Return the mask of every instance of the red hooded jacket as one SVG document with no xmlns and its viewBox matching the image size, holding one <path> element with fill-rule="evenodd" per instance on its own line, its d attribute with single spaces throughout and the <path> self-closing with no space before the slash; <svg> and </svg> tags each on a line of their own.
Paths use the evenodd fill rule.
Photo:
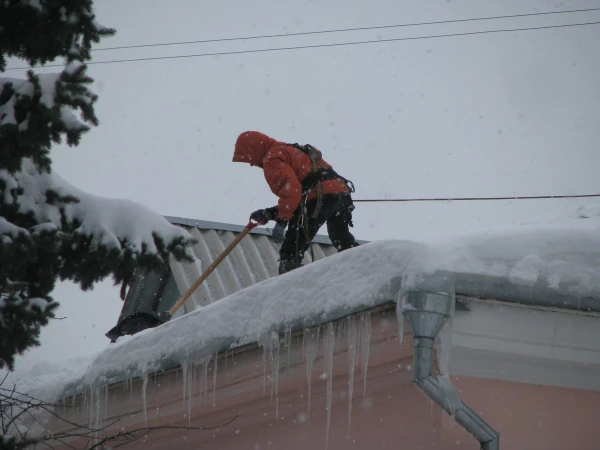
<svg viewBox="0 0 600 450">
<path fill-rule="evenodd" d="M 312 172 L 312 162 L 307 154 L 296 148 L 275 140 L 259 132 L 253 131 L 248 131 L 241 134 L 237 139 L 233 158 L 233 162 L 243 162 L 248 163 L 252 166 L 259 166 L 263 168 L 266 181 L 273 193 L 279 197 L 277 218 L 287 220 L 291 219 L 301 200 L 302 190 L 302 182 L 307 175 Z M 334 179 L 322 182 L 322 191 L 324 195 L 349 191 L 343 182 Z M 318 162 L 329 168 L 332 167 L 322 159 Z M 315 197 L 317 193 L 313 192 L 307 196 L 309 200 Z"/>
</svg>

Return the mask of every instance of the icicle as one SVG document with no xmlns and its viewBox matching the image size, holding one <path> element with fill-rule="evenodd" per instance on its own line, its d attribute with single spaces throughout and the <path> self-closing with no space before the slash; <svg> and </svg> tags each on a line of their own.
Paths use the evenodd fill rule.
<svg viewBox="0 0 600 450">
<path fill-rule="evenodd" d="M 197 366 L 193 364 L 182 363 L 183 393 L 183 407 L 185 412 L 184 417 L 187 415 L 188 421 L 188 426 L 190 426 L 191 418 L 191 411 L 193 404 L 195 387 L 197 375 Z"/>
<path fill-rule="evenodd" d="M 191 366 L 191 371 L 187 385 L 187 410 L 188 426 L 192 425 L 191 424 L 191 412 L 193 400 L 193 391 L 195 379 L 195 375 L 196 369 L 194 365 Z"/>
<path fill-rule="evenodd" d="M 403 314 L 404 300 L 404 293 L 400 292 L 397 299 L 396 306 L 396 315 L 398 327 L 397 333 L 399 345 L 401 346 L 403 342 L 404 328 L 404 318 Z"/>
<path fill-rule="evenodd" d="M 272 349 L 272 380 L 276 406 L 276 422 L 278 422 L 279 414 L 279 400 L 278 395 L 279 373 L 279 367 L 280 363 L 279 362 L 280 358 L 279 353 L 279 346 L 277 346 Z M 279 344 L 278 339 L 277 342 Z"/>
<path fill-rule="evenodd" d="M 96 387 L 90 387 L 86 399 L 87 403 L 88 417 L 88 424 L 89 428 L 93 429 L 95 428 L 94 411 L 96 400 Z"/>
<path fill-rule="evenodd" d="M 328 446 L 329 432 L 331 416 L 332 400 L 332 389 L 333 367 L 333 362 L 335 339 L 335 329 L 333 323 L 329 322 L 327 325 L 324 340 L 324 358 L 326 377 L 326 410 L 327 414 L 326 431 L 326 449 Z"/>
<path fill-rule="evenodd" d="M 263 397 L 265 397 L 266 393 L 266 384 L 267 374 L 266 376 L 267 370 L 267 349 L 263 347 Z"/>
<path fill-rule="evenodd" d="M 146 409 L 147 405 L 146 400 L 146 391 L 148 380 L 148 374 L 144 373 L 142 378 L 143 382 L 142 387 L 142 401 L 144 412 L 144 423 L 146 427 L 147 417 L 147 413 Z"/>
<path fill-rule="evenodd" d="M 269 348 L 265 351 L 267 351 L 267 367 L 271 367 L 270 379 L 271 379 L 270 400 L 271 404 L 273 404 L 274 389 L 273 376 L 273 368 L 274 364 L 273 361 L 274 357 L 273 350 L 272 348 Z"/>
<path fill-rule="evenodd" d="M 208 366 L 210 362 L 210 360 L 208 360 L 203 363 L 203 376 L 202 374 L 203 379 L 204 395 L 204 404 L 206 404 L 207 400 L 207 394 L 208 380 L 207 382 L 208 376 Z"/>
<path fill-rule="evenodd" d="M 311 386 L 312 372 L 314 365 L 319 337 L 320 328 L 318 327 L 311 329 L 305 329 L 303 335 L 303 357 L 306 367 L 308 394 L 308 416 L 310 419 L 311 390 Z"/>
<path fill-rule="evenodd" d="M 216 403 L 216 392 L 217 374 L 217 370 L 218 352 L 215 352 L 213 362 L 213 387 L 212 404 L 214 410 Z"/>
<path fill-rule="evenodd" d="M 259 345 L 263 348 L 263 395 L 265 395 L 266 385 L 267 364 L 271 369 L 271 391 L 270 396 L 271 402 L 272 404 L 275 397 L 276 409 L 276 414 L 278 419 L 278 392 L 279 370 L 279 361 L 280 343 L 279 334 L 273 331 L 260 337 L 258 340 Z"/>
<path fill-rule="evenodd" d="M 204 384 L 204 374 L 203 369 L 200 364 L 197 367 L 197 378 L 199 378 L 198 387 L 198 395 L 199 403 L 200 407 L 203 403 L 203 396 L 202 396 Z"/>
<path fill-rule="evenodd" d="M 366 393 L 367 375 L 370 346 L 371 328 L 371 318 L 369 312 L 362 312 L 359 317 L 359 342 L 360 348 L 361 370 L 363 381 L 363 397 Z"/>
<path fill-rule="evenodd" d="M 94 415 L 94 428 L 99 431 L 100 425 L 100 416 L 101 406 L 100 391 L 100 387 L 96 387 L 95 390 L 94 397 L 94 404 L 95 408 Z"/>
<path fill-rule="evenodd" d="M 105 386 L 104 387 L 104 409 L 103 414 L 102 423 L 105 423 L 107 418 L 108 412 L 108 404 L 109 386 L 107 385 Z"/>
<path fill-rule="evenodd" d="M 183 393 L 182 406 L 182 410 L 185 411 L 186 402 L 187 390 L 188 367 L 188 362 L 182 362 L 181 365 L 182 377 Z"/>
<path fill-rule="evenodd" d="M 90 405 L 90 415 L 89 419 L 91 426 L 89 427 L 95 430 L 95 438 L 97 443 L 99 439 L 101 408 L 101 397 L 100 393 L 101 387 L 97 386 L 90 389 L 91 398 Z"/>
<path fill-rule="evenodd" d="M 346 334 L 347 338 L 349 379 L 348 386 L 348 434 L 347 439 L 350 440 L 351 426 L 352 408 L 354 381 L 354 375 L 356 360 L 357 332 L 357 322 L 355 316 L 350 316 L 347 321 L 347 330 Z"/>
<path fill-rule="evenodd" d="M 100 406 L 100 387 L 96 386 L 92 386 L 84 395 L 83 404 L 86 408 L 88 427 L 90 430 L 94 430 L 93 435 L 97 444 L 99 441 L 100 417 L 101 404 Z"/>
<path fill-rule="evenodd" d="M 292 332 L 291 327 L 287 327 L 285 331 L 285 337 L 284 337 L 286 348 L 287 346 L 287 355 L 286 370 L 289 370 L 290 361 L 290 357 L 292 338 Z"/>
<path fill-rule="evenodd" d="M 193 364 L 192 367 L 192 381 L 190 389 L 190 391 L 192 399 L 192 407 L 194 401 L 197 382 L 198 379 L 198 375 L 200 371 L 199 367 L 197 364 Z M 201 401 L 201 397 L 200 395 L 200 399 Z"/>
</svg>

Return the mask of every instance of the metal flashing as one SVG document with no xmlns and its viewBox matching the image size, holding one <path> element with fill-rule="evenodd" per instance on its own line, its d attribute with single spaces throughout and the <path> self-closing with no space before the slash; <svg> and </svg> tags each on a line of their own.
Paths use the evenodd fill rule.
<svg viewBox="0 0 600 450">
<path fill-rule="evenodd" d="M 162 216 L 167 220 L 173 224 L 189 227 L 193 227 L 202 230 L 215 230 L 239 233 L 244 229 L 244 226 L 219 222 L 183 218 L 168 216 Z M 328 237 L 323 235 L 316 235 L 312 242 L 323 245 L 333 245 Z M 251 234 L 271 236 L 272 228 L 259 228 L 257 227 L 250 231 Z M 366 241 L 357 241 L 360 243 L 364 243 Z"/>
</svg>

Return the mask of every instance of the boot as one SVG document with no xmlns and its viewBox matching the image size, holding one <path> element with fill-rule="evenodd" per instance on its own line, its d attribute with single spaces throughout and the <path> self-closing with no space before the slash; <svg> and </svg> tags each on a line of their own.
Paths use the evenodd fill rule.
<svg viewBox="0 0 600 450">
<path fill-rule="evenodd" d="M 296 261 L 297 260 L 280 260 L 279 269 L 279 273 L 280 275 L 286 273 L 295 269 L 302 266 L 302 264 L 301 263 Z"/>
</svg>

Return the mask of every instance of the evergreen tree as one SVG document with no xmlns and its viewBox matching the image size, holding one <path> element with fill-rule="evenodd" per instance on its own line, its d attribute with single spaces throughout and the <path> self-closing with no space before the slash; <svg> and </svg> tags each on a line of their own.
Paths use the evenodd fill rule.
<svg viewBox="0 0 600 450">
<path fill-rule="evenodd" d="M 85 290 L 109 275 L 122 286 L 122 296 L 136 267 L 162 268 L 170 255 L 180 258 L 189 258 L 190 235 L 182 229 L 169 224 L 164 218 L 133 202 L 96 197 L 76 189 L 51 170 L 50 150 L 53 143 L 67 142 L 71 146 L 79 145 L 82 134 L 98 123 L 94 111 L 95 95 L 87 87 L 93 80 L 87 75 L 85 62 L 91 58 L 91 44 L 116 32 L 97 23 L 93 12 L 91 0 L 0 0 L 0 73 L 6 70 L 6 57 L 18 57 L 30 65 L 42 64 L 64 58 L 66 67 L 60 73 L 40 75 L 29 69 L 26 79 L 0 78 L 0 367 L 13 367 L 15 355 L 38 343 L 40 327 L 47 324 L 58 304 L 49 296 L 57 280 L 74 280 Z"/>
</svg>

